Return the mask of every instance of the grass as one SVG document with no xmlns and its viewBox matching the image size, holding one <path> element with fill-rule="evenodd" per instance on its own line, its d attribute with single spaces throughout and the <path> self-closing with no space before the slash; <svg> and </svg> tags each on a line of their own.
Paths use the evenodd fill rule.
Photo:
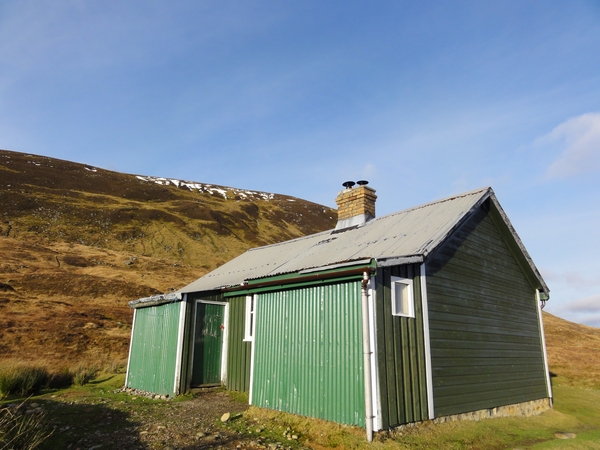
<svg viewBox="0 0 600 450">
<path fill-rule="evenodd" d="M 49 373 L 44 367 L 27 365 L 7 365 L 0 373 L 0 399 L 10 395 L 23 396 L 34 394 L 40 391 L 42 387 L 46 386 L 50 377 Z"/>
<path fill-rule="evenodd" d="M 278 442 L 287 447 L 297 448 L 303 446 L 321 450 L 326 449 L 484 449 L 524 448 L 541 449 L 600 449 L 600 391 L 560 384 L 560 377 L 554 379 L 555 408 L 540 415 L 526 418 L 520 417 L 497 418 L 478 421 L 462 421 L 439 424 L 426 423 L 401 431 L 377 433 L 372 444 L 366 442 L 364 429 L 254 407 L 250 407 L 241 417 L 236 414 L 228 423 L 218 425 L 236 432 L 251 439 L 262 439 L 263 443 Z M 142 397 L 134 397 L 115 392 L 124 382 L 124 374 L 100 374 L 83 386 L 72 386 L 66 389 L 49 391 L 36 398 L 36 402 L 52 401 L 52 397 L 60 396 L 67 405 L 55 411 L 64 423 L 72 422 L 76 428 L 87 415 L 109 414 L 124 426 L 135 417 L 151 414 L 156 408 L 161 409 L 160 404 Z M 55 435 L 48 442 L 52 446 L 66 444 L 68 438 Z M 229 397 L 238 402 L 246 403 L 246 394 L 228 392 Z M 563 440 L 555 437 L 555 433 L 575 433 L 576 439 Z M 175 403 L 194 401 L 188 396 L 180 396 Z M 101 432 L 111 434 L 110 424 L 106 424 Z M 118 413 L 127 405 L 129 416 Z M 168 410 L 173 403 L 169 402 L 162 409 Z M 129 432 L 121 429 L 125 436 Z M 298 439 L 288 439 L 295 435 Z"/>
<path fill-rule="evenodd" d="M 43 412 L 37 412 L 34 410 L 26 410 L 23 402 L 16 407 L 0 407 L 0 450 L 11 449 L 15 449 L 32 450 L 39 447 L 52 433 L 45 424 L 45 417 Z"/>
<path fill-rule="evenodd" d="M 525 418 L 515 417 L 488 419 L 477 422 L 471 421 L 462 421 L 440 424 L 424 423 L 418 426 L 400 431 L 376 434 L 374 442 L 370 444 L 366 442 L 364 429 L 337 424 L 330 422 L 252 407 L 244 414 L 244 424 L 232 424 L 232 426 L 248 430 L 262 426 L 271 430 L 274 436 L 279 436 L 288 428 L 298 435 L 302 444 L 317 449 L 329 448 L 338 449 L 495 449 L 523 447 L 536 449 L 555 448 L 600 449 L 600 391 L 567 386 L 555 386 L 555 403 L 553 409 L 538 416 Z M 555 433 L 575 433 L 577 437 L 571 440 L 556 439 Z"/>
<path fill-rule="evenodd" d="M 89 366 L 84 365 L 77 367 L 73 375 L 73 384 L 77 386 L 82 386 L 87 384 L 94 378 L 95 378 L 99 371 L 95 366 Z"/>
<path fill-rule="evenodd" d="M 114 373 L 123 372 L 124 361 L 111 361 L 101 368 L 95 365 L 80 364 L 73 368 L 62 368 L 52 371 L 42 365 L 37 365 L 26 362 L 11 360 L 3 361 L 0 371 L 0 400 L 9 397 L 25 397 L 39 393 L 43 389 L 58 389 L 68 387 L 72 385 L 82 386 L 87 384 L 101 373 Z"/>
</svg>

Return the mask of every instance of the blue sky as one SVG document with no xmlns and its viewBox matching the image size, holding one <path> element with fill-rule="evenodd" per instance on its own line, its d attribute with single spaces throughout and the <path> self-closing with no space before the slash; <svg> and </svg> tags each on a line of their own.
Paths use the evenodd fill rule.
<svg viewBox="0 0 600 450">
<path fill-rule="evenodd" d="M 491 185 L 552 291 L 547 311 L 571 320 L 600 327 L 600 3 L 596 1 L 346 1 L 59 1 L 48 2 L 6 0 L 0 3 L 0 148 L 72 160 L 122 172 L 168 177 L 287 194 L 332 206 L 343 181 L 367 178 L 378 193 L 378 216 L 468 190 Z"/>
</svg>

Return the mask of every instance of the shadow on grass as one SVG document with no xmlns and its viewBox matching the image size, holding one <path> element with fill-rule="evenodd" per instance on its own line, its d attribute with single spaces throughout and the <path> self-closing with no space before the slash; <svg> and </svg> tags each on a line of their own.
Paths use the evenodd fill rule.
<svg viewBox="0 0 600 450">
<path fill-rule="evenodd" d="M 140 439 L 140 424 L 133 420 L 128 413 L 115 409 L 110 408 L 104 404 L 100 403 L 91 404 L 53 401 L 48 399 L 36 399 L 35 401 L 45 412 L 45 426 L 54 432 L 38 448 L 43 450 L 66 449 L 118 448 L 137 449 L 146 449 L 147 447 Z"/>
</svg>

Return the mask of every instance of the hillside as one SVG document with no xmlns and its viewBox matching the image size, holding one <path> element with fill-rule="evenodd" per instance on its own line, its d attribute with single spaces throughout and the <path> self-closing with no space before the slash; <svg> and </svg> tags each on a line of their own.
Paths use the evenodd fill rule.
<svg viewBox="0 0 600 450">
<path fill-rule="evenodd" d="M 34 360 L 67 365 L 79 360 L 96 362 L 124 359 L 127 353 L 132 313 L 126 305 L 129 300 L 179 288 L 250 248 L 286 240 L 332 228 L 335 224 L 336 212 L 330 208 L 288 196 L 178 180 L 118 173 L 86 165 L 39 156 L 0 150 L 0 333 L 0 359 Z"/>
<path fill-rule="evenodd" d="M 589 389 L 600 390 L 600 329 L 571 322 L 547 313 L 543 313 L 544 324 L 550 371 L 553 379 L 553 384 L 581 387 Z"/>
</svg>

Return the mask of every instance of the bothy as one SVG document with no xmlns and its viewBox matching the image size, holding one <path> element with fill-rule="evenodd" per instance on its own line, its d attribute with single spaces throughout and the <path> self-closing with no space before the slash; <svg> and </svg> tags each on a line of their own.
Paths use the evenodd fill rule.
<svg viewBox="0 0 600 450">
<path fill-rule="evenodd" d="M 135 313 L 126 386 L 174 396 L 195 386 L 222 384 L 228 389 L 248 392 L 252 405 L 366 427 L 369 438 L 372 432 L 430 419 L 440 420 L 478 411 L 518 411 L 519 405 L 536 410 L 550 405 L 552 395 L 547 365 L 540 304 L 548 298 L 549 290 L 490 188 L 472 191 L 375 219 L 375 191 L 362 182 L 356 187 L 350 182 L 337 198 L 342 214 L 334 230 L 248 251 L 175 293 L 130 301 Z"/>
</svg>

